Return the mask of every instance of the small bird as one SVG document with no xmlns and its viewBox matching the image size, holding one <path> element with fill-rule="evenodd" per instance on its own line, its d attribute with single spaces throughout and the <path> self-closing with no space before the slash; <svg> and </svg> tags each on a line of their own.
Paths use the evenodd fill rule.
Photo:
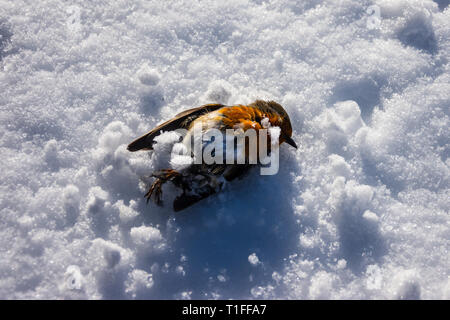
<svg viewBox="0 0 450 320">
<path fill-rule="evenodd" d="M 227 106 L 220 104 L 208 104 L 181 112 L 171 119 L 161 124 L 129 144 L 127 149 L 132 152 L 140 150 L 153 150 L 154 138 L 163 132 L 172 131 L 179 129 L 186 129 L 187 133 L 182 142 L 187 145 L 191 143 L 194 129 L 196 125 L 201 125 L 203 134 L 211 129 L 216 129 L 225 134 L 226 129 L 240 130 L 244 132 L 252 128 L 258 132 L 269 127 L 279 127 L 278 144 L 285 142 L 297 149 L 296 144 L 292 138 L 292 128 L 289 116 L 281 105 L 273 101 L 258 100 L 248 105 L 239 105 Z M 237 178 L 242 178 L 252 165 L 249 160 L 249 146 L 245 144 L 245 163 L 216 163 L 208 164 L 204 162 L 200 163 L 193 163 L 181 170 L 165 169 L 153 172 L 152 176 L 156 178 L 145 195 L 147 202 L 153 197 L 156 204 L 161 205 L 162 201 L 162 185 L 169 181 L 182 190 L 182 194 L 176 197 L 173 203 L 173 211 L 180 211 L 217 192 L 222 188 L 224 180 L 231 181 Z M 268 147 L 270 153 L 271 140 L 269 136 Z M 208 143 L 202 141 L 202 150 Z"/>
</svg>

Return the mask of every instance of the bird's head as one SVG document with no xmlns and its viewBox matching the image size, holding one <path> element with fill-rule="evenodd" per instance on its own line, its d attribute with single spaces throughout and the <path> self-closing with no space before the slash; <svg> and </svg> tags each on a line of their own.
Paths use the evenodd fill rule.
<svg viewBox="0 0 450 320">
<path fill-rule="evenodd" d="M 279 104 L 273 101 L 267 101 L 257 100 L 251 105 L 272 116 L 268 116 L 272 126 L 278 126 L 281 130 L 280 135 L 280 139 L 279 144 L 285 142 L 293 147 L 297 149 L 297 145 L 292 138 L 292 127 L 290 119 L 287 113 L 283 107 Z"/>
</svg>

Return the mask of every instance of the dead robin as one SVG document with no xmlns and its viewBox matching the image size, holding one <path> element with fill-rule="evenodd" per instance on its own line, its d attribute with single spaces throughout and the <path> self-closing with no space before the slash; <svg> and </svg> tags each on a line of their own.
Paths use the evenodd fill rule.
<svg viewBox="0 0 450 320">
<path fill-rule="evenodd" d="M 183 144 L 190 143 L 196 125 L 201 125 L 202 133 L 215 129 L 225 133 L 226 129 L 240 130 L 246 133 L 250 128 L 258 132 L 269 127 L 280 128 L 277 135 L 279 144 L 285 142 L 292 146 L 298 148 L 292 138 L 292 127 L 288 114 L 281 105 L 273 101 L 257 100 L 249 105 L 239 105 L 227 106 L 220 104 L 208 104 L 181 112 L 171 119 L 161 124 L 128 145 L 128 150 L 134 152 L 140 150 L 153 150 L 154 138 L 163 132 L 172 131 L 179 129 L 186 129 L 187 133 L 183 140 Z M 249 147 L 247 140 L 245 146 L 245 163 L 193 163 L 183 170 L 166 169 L 153 172 L 152 176 L 156 178 L 146 194 L 147 202 L 153 197 L 157 204 L 162 204 L 162 185 L 169 180 L 177 187 L 183 190 L 182 194 L 175 198 L 173 205 L 174 211 L 179 211 L 184 209 L 220 190 L 223 184 L 223 179 L 230 181 L 243 176 L 252 165 L 249 161 Z M 267 144 L 270 153 L 270 135 Z M 206 146 L 203 141 L 202 150 Z"/>
</svg>

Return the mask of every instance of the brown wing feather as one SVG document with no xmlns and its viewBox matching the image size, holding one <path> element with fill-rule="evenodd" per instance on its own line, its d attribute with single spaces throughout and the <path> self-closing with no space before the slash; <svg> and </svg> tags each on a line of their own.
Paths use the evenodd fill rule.
<svg viewBox="0 0 450 320">
<path fill-rule="evenodd" d="M 159 125 L 144 135 L 138 138 L 132 142 L 128 145 L 127 149 L 132 152 L 140 150 L 153 150 L 153 139 L 163 131 L 172 131 L 179 128 L 185 128 L 189 127 L 190 123 L 197 118 L 203 114 L 209 112 L 222 108 L 225 105 L 217 104 L 208 104 L 202 106 L 184 111 L 178 114 L 173 118 Z"/>
</svg>

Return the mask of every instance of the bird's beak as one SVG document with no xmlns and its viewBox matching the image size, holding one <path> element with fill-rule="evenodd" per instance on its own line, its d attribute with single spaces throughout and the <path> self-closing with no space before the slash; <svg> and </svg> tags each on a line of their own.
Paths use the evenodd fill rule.
<svg viewBox="0 0 450 320">
<path fill-rule="evenodd" d="M 286 143 L 287 143 L 291 146 L 297 149 L 297 145 L 296 144 L 292 138 L 286 135 L 283 136 L 285 137 L 283 137 Z"/>
</svg>

